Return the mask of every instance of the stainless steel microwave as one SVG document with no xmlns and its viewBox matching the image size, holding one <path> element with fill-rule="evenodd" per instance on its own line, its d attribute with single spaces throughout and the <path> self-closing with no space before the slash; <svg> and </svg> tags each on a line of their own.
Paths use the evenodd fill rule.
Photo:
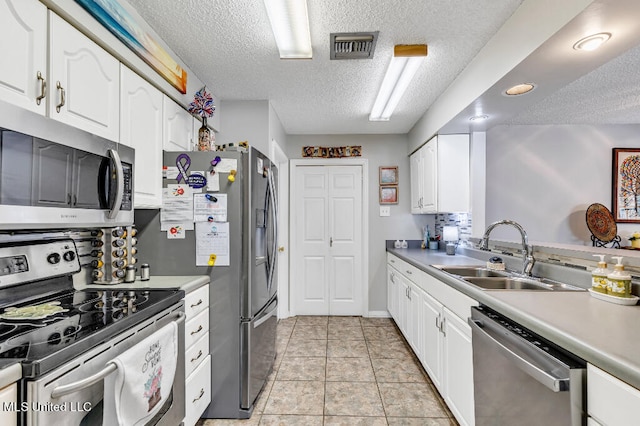
<svg viewBox="0 0 640 426">
<path fill-rule="evenodd" d="M 51 138 L 25 133 L 25 124 L 20 120 L 10 129 L 0 118 L 0 230 L 35 229 L 59 229 L 120 226 L 133 224 L 134 164 L 134 149 L 57 123 L 49 123 L 51 119 L 31 117 L 36 120 L 35 133 L 46 134 L 49 128 Z"/>
</svg>

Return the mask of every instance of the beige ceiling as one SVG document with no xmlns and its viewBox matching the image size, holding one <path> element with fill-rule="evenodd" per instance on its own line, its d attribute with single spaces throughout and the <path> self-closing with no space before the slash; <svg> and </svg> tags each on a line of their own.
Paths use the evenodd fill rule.
<svg viewBox="0 0 640 426">
<path fill-rule="evenodd" d="M 270 100 L 288 134 L 344 134 L 407 133 L 430 106 L 521 4 L 523 0 L 307 0 L 313 49 L 313 60 L 280 60 L 262 0 L 221 0 L 213 1 L 191 0 L 127 0 L 166 43 L 221 100 Z M 429 44 L 429 54 L 389 122 L 368 122 L 368 115 L 391 57 L 394 44 Z M 380 31 L 373 60 L 329 60 L 330 32 L 354 32 L 359 31 Z"/>
</svg>

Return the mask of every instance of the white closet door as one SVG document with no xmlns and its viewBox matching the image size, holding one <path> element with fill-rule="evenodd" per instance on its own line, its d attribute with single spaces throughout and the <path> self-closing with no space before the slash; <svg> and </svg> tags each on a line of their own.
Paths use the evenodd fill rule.
<svg viewBox="0 0 640 426">
<path fill-rule="evenodd" d="M 295 170 L 296 187 L 295 200 L 295 226 L 296 252 L 292 253 L 294 265 L 293 277 L 291 284 L 294 295 L 294 311 L 299 315 L 359 315 L 363 314 L 362 285 L 362 166 L 298 166 Z"/>
</svg>

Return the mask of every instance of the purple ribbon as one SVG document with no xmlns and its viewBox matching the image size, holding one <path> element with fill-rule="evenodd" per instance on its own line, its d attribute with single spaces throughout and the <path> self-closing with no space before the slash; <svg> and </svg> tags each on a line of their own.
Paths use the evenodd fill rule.
<svg viewBox="0 0 640 426">
<path fill-rule="evenodd" d="M 190 167 L 191 161 L 190 157 L 186 154 L 180 154 L 176 159 L 176 166 L 179 171 L 178 177 L 177 175 L 176 180 L 179 184 L 182 179 L 187 183 L 187 177 L 188 179 L 187 171 Z M 181 161 L 184 160 L 184 162 Z"/>
</svg>

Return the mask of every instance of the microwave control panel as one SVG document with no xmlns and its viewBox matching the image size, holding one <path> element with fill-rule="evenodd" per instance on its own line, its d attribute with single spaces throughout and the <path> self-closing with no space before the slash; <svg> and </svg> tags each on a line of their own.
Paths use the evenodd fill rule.
<svg viewBox="0 0 640 426">
<path fill-rule="evenodd" d="M 133 191 L 132 187 L 133 181 L 133 170 L 131 165 L 123 162 L 123 174 L 124 188 L 121 206 L 121 210 L 125 210 L 130 211 L 133 209 Z"/>
</svg>

